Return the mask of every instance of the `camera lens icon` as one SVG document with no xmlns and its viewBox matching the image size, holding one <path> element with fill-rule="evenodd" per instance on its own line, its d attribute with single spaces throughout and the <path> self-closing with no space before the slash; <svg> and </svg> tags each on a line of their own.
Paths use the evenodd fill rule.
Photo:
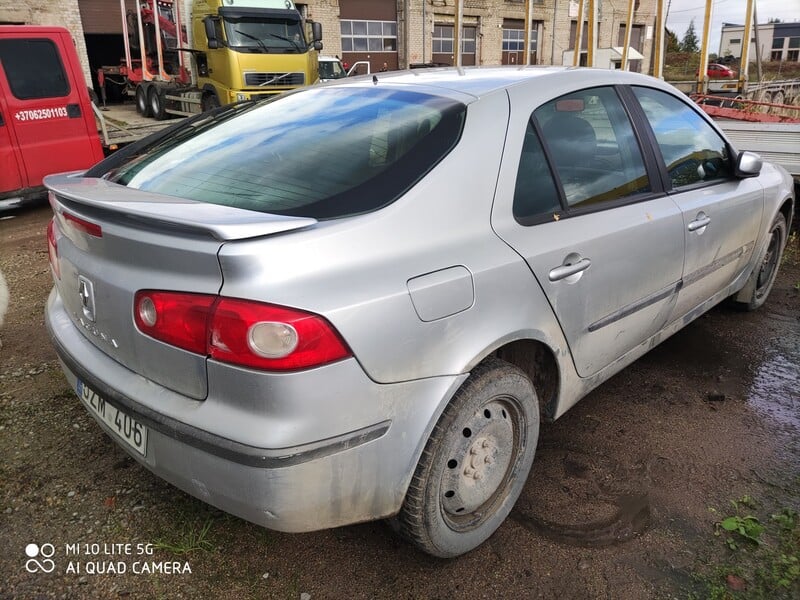
<svg viewBox="0 0 800 600">
<path fill-rule="evenodd" d="M 25 548 L 25 553 L 29 558 L 25 564 L 26 570 L 30 573 L 35 573 L 39 571 L 46 573 L 52 572 L 55 568 L 55 563 L 51 558 L 55 553 L 55 547 L 51 544 L 47 543 L 40 546 L 34 543 L 30 543 Z"/>
</svg>

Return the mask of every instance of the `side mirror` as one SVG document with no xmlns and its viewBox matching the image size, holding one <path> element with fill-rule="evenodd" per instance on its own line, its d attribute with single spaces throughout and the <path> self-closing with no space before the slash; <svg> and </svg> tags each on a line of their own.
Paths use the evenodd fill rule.
<svg viewBox="0 0 800 600">
<path fill-rule="evenodd" d="M 314 41 L 313 43 L 313 47 L 315 51 L 319 52 L 322 51 L 323 47 L 323 45 L 321 41 Z"/>
<path fill-rule="evenodd" d="M 220 43 L 216 36 L 216 32 L 215 25 L 213 18 L 208 16 L 203 19 L 203 21 L 209 49 L 217 49 L 220 47 Z"/>
<path fill-rule="evenodd" d="M 321 50 L 322 46 L 321 47 L 322 37 L 322 24 L 318 22 L 314 22 L 311 24 L 312 28 L 312 33 L 313 41 L 315 42 L 314 46 L 316 50 Z M 316 42 L 320 42 L 320 46 L 318 49 L 316 46 Z"/>
<path fill-rule="evenodd" d="M 739 153 L 736 162 L 735 175 L 740 178 L 744 178 L 755 177 L 759 175 L 763 164 L 761 157 L 757 154 L 749 151 L 744 151 Z"/>
</svg>

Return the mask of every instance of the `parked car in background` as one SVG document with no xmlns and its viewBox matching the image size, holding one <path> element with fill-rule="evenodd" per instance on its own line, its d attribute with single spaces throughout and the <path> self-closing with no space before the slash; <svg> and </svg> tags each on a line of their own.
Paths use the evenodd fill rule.
<svg viewBox="0 0 800 600">
<path fill-rule="evenodd" d="M 736 73 L 732 69 L 727 66 L 723 64 L 714 63 L 710 63 L 707 67 L 707 74 L 709 78 L 714 79 L 728 78 L 732 78 L 736 77 Z"/>
<path fill-rule="evenodd" d="M 388 517 L 404 537 L 432 555 L 452 558 L 485 542 L 509 514 L 530 472 L 542 418 L 556 420 L 588 392 L 725 298 L 751 311 L 764 304 L 775 278 L 794 209 L 793 182 L 785 171 L 731 145 L 713 122 L 684 95 L 662 81 L 629 72 L 555 67 L 414 70 L 311 87 L 264 102 L 227 107 L 177 125 L 170 135 L 129 146 L 82 175 L 48 177 L 53 218 L 47 233 L 54 286 L 46 307 L 46 322 L 71 387 L 100 426 L 141 465 L 203 501 L 268 528 L 296 533 Z"/>
</svg>

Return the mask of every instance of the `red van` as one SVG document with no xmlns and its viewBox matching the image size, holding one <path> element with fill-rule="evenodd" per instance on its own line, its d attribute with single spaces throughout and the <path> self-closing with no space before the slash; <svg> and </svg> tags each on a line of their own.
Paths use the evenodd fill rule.
<svg viewBox="0 0 800 600">
<path fill-rule="evenodd" d="M 44 196 L 43 177 L 51 173 L 86 169 L 103 158 L 103 152 L 84 77 L 69 30 L 58 27 L 0 25 L 0 209 L 12 207 L 30 199 Z"/>
</svg>

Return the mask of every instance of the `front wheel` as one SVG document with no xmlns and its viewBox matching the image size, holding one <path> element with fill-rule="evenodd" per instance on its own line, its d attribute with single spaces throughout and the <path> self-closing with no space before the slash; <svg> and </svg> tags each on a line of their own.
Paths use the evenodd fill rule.
<svg viewBox="0 0 800 600">
<path fill-rule="evenodd" d="M 201 108 L 203 112 L 207 112 L 221 106 L 218 98 L 216 94 L 212 92 L 208 92 L 203 95 L 201 101 Z"/>
<path fill-rule="evenodd" d="M 533 462 L 539 430 L 539 412 L 536 394 L 529 378 L 519 368 L 498 359 L 489 359 L 477 367 L 455 395 L 436 424 L 418 464 L 402 507 L 395 523 L 399 532 L 425 552 L 440 557 L 454 557 L 472 550 L 489 538 L 508 516 L 524 485 Z"/>
<path fill-rule="evenodd" d="M 733 302 L 736 307 L 750 311 L 760 308 L 766 301 L 775 281 L 781 261 L 783 251 L 787 238 L 787 225 L 782 215 L 778 213 L 769 231 L 766 250 L 753 272 L 745 287 L 734 297 Z"/>
</svg>

